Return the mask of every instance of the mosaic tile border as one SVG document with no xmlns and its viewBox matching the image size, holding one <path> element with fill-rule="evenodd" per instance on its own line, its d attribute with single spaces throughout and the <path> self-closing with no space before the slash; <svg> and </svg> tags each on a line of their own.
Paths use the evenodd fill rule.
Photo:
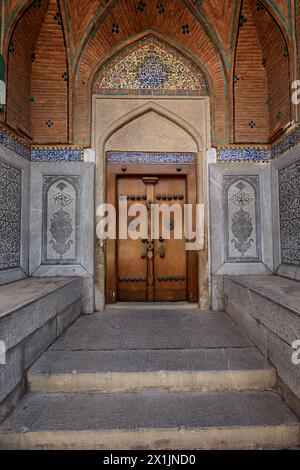
<svg viewBox="0 0 300 470">
<path fill-rule="evenodd" d="M 106 157 L 108 163 L 116 164 L 121 163 L 146 164 L 168 164 L 172 163 L 179 164 L 195 164 L 197 156 L 195 153 L 172 153 L 138 152 L 107 152 Z"/>
<path fill-rule="evenodd" d="M 270 161 L 280 157 L 284 153 L 293 148 L 300 143 L 300 125 L 294 129 L 294 130 L 277 142 L 272 146 L 247 146 L 231 146 L 217 147 L 217 158 L 218 162 L 251 162 L 270 163 Z"/>
<path fill-rule="evenodd" d="M 300 143 L 300 124 L 295 129 L 272 146 L 265 145 L 257 146 L 216 146 L 217 152 L 217 162 L 250 162 L 269 163 Z M 45 146 L 41 147 L 28 145 L 18 137 L 10 130 L 0 127 L 0 144 L 12 150 L 17 154 L 29 161 L 40 162 L 84 161 L 84 151 L 83 147 L 57 147 Z M 182 155 L 182 161 L 174 160 L 175 163 L 192 163 L 187 156 L 192 154 L 176 153 L 156 153 L 156 160 L 152 157 L 152 163 L 164 163 L 163 158 L 158 156 L 168 155 L 166 163 L 173 163 L 170 156 L 175 155 Z M 128 158 L 134 154 L 127 152 Z M 136 156 L 134 162 L 138 161 Z M 111 159 L 113 152 L 110 152 Z M 146 155 L 144 152 L 139 155 Z M 155 155 L 149 153 L 148 155 Z"/>
<path fill-rule="evenodd" d="M 3 127 L 0 127 L 0 144 L 10 149 L 20 156 L 29 161 L 40 162 L 83 161 L 84 157 L 84 149 L 81 147 L 50 147 L 52 146 L 35 147 L 25 143 L 11 131 Z"/>
<path fill-rule="evenodd" d="M 36 162 L 51 162 L 72 161 L 83 161 L 83 148 L 64 148 L 56 147 L 58 148 L 52 147 L 54 148 L 31 148 L 31 161 Z"/>
<path fill-rule="evenodd" d="M 256 162 L 265 163 L 270 161 L 271 157 L 270 152 L 270 148 L 240 147 L 233 146 L 229 147 L 217 147 L 217 158 L 218 162 Z"/>
<path fill-rule="evenodd" d="M 297 126 L 291 133 L 287 135 L 281 140 L 275 143 L 271 150 L 271 159 L 275 159 L 279 157 L 284 153 L 289 150 L 293 148 L 299 143 L 300 143 L 300 126 Z"/>
<path fill-rule="evenodd" d="M 31 156 L 31 151 L 30 146 L 23 143 L 21 139 L 19 139 L 11 132 L 1 127 L 0 128 L 0 144 L 1 144 L 28 160 L 30 160 Z"/>
</svg>

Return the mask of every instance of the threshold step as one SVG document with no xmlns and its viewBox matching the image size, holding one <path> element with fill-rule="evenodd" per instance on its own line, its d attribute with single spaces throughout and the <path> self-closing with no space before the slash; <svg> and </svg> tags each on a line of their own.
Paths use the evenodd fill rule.
<svg viewBox="0 0 300 470">
<path fill-rule="evenodd" d="M 172 310 L 180 308 L 181 310 L 194 309 L 199 310 L 199 304 L 195 303 L 189 303 L 185 301 L 181 301 L 177 302 L 119 302 L 115 304 L 110 304 L 106 305 L 106 310 L 116 310 L 120 309 L 139 310 Z"/>
<path fill-rule="evenodd" d="M 290 410 L 274 392 L 253 391 L 249 392 L 201 392 L 179 393 L 159 391 L 114 393 L 48 394 L 30 393 L 24 397 L 10 417 L 0 425 L 0 449 L 104 449 L 108 450 L 127 449 L 226 449 L 285 448 L 298 446 L 300 442 L 300 431 L 299 422 Z"/>
<path fill-rule="evenodd" d="M 265 359 L 256 348 L 251 347 L 245 348 L 228 348 L 185 350 L 91 351 L 64 351 L 48 350 L 35 364 L 28 373 L 28 383 L 30 391 L 50 392 L 128 391 L 157 388 L 178 391 L 207 390 L 261 390 L 272 389 L 275 384 L 276 374 L 274 369 Z"/>
</svg>

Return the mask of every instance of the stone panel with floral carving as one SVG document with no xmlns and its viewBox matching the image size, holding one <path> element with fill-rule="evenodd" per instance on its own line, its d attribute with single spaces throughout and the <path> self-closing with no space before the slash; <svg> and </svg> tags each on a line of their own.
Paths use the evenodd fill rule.
<svg viewBox="0 0 300 470">
<path fill-rule="evenodd" d="M 248 175 L 243 177 L 231 176 L 224 176 L 224 205 L 225 248 L 225 257 L 227 262 L 257 262 L 261 260 L 261 248 L 260 197 L 259 176 L 252 176 Z"/>
<path fill-rule="evenodd" d="M 43 210 L 44 214 L 43 227 L 43 264 L 75 264 L 79 262 L 79 213 L 80 183 L 80 176 L 44 176 L 43 187 Z"/>
</svg>

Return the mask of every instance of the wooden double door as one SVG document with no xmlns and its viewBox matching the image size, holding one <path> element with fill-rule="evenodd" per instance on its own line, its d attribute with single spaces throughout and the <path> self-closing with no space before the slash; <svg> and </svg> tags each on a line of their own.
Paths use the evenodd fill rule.
<svg viewBox="0 0 300 470">
<path fill-rule="evenodd" d="M 139 174 L 134 174 L 142 168 L 121 168 L 121 175 L 116 168 L 110 168 L 110 176 L 109 181 L 112 185 L 108 193 L 110 201 L 114 200 L 118 219 L 117 224 L 118 236 L 116 240 L 109 240 L 107 247 L 107 273 L 106 290 L 107 302 L 121 301 L 125 302 L 166 301 L 197 301 L 197 256 L 195 252 L 186 250 L 186 241 L 184 231 L 184 204 L 195 202 L 195 180 L 194 169 L 191 164 L 190 168 L 175 167 L 172 173 L 163 174 L 164 168 L 159 171 L 153 172 L 153 168 L 143 168 L 143 172 Z M 126 218 L 126 229 L 129 235 L 124 238 L 124 214 L 120 216 L 120 204 L 124 210 L 124 201 L 128 210 Z M 119 232 L 121 221 L 123 225 L 123 234 L 121 238 Z M 140 218 L 143 211 L 144 219 Z M 174 210 L 168 210 L 172 205 Z M 142 211 L 137 211 L 140 207 Z"/>
</svg>

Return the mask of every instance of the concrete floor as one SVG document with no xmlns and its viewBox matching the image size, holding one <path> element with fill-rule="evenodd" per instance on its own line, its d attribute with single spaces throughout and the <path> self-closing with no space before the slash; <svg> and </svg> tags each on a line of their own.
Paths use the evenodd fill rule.
<svg viewBox="0 0 300 470">
<path fill-rule="evenodd" d="M 178 371 L 263 370 L 272 369 L 249 339 L 245 337 L 237 326 L 222 312 L 201 311 L 197 309 L 165 309 L 131 310 L 127 309 L 109 310 L 89 316 L 82 316 L 61 336 L 31 370 L 31 374 L 59 374 L 72 372 L 88 374 L 107 372 Z"/>
<path fill-rule="evenodd" d="M 146 310 L 128 309 L 106 310 L 105 312 L 79 318 L 53 346 L 51 350 L 102 350 L 154 350 L 214 348 L 242 348 L 252 346 L 251 342 L 243 335 L 241 331 L 229 318 L 226 314 L 220 312 L 202 311 L 198 309 L 188 310 L 174 308 L 173 310 L 165 309 Z"/>
<path fill-rule="evenodd" d="M 0 425 L 0 449 L 218 449 L 283 448 L 298 446 L 300 437 L 299 421 L 274 391 L 276 371 L 225 313 L 182 308 L 177 305 L 172 308 L 118 308 L 88 316 L 81 316 L 32 367 L 28 374 L 29 393 L 23 398 L 9 418 Z"/>
</svg>

